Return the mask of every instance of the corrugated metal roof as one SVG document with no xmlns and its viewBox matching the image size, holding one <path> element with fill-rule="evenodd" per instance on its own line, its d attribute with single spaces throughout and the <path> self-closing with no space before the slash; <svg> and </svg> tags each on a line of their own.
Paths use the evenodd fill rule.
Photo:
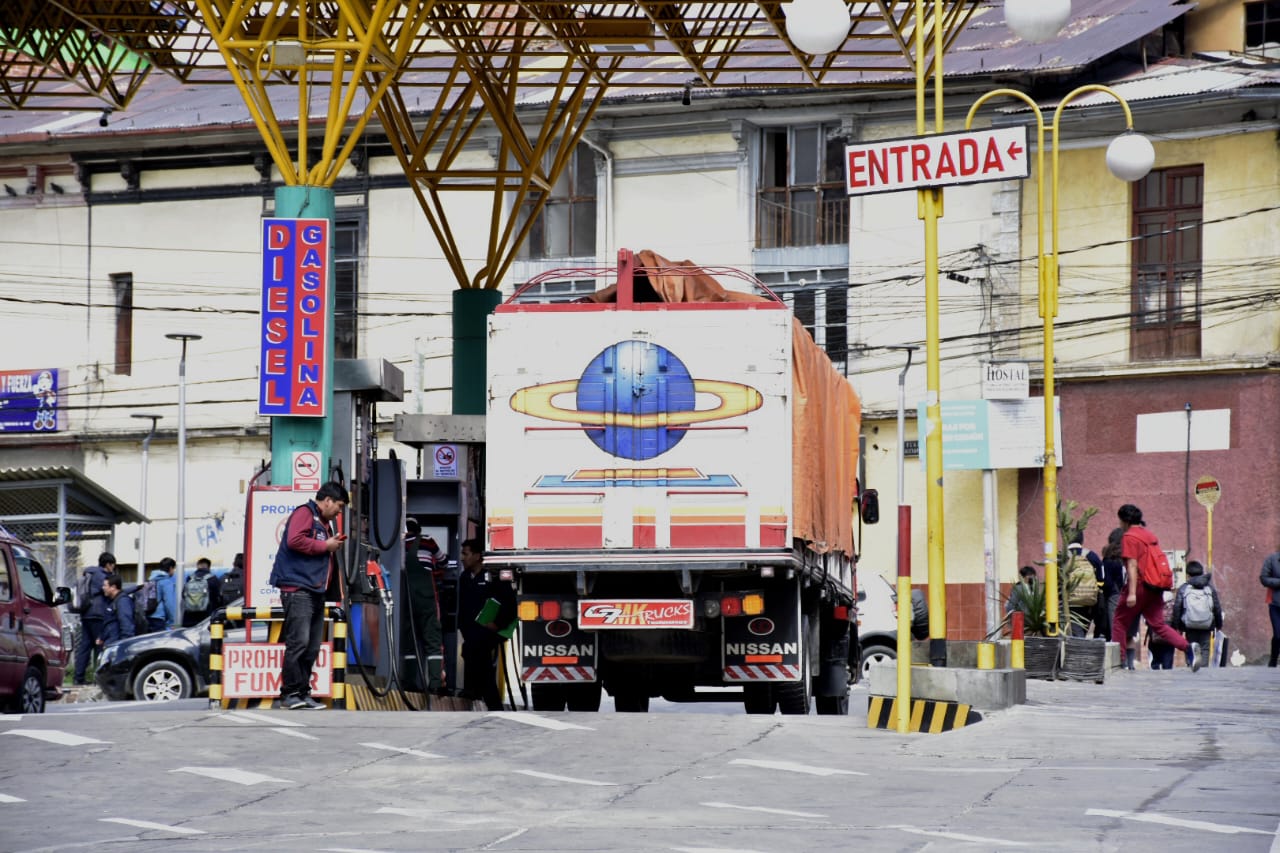
<svg viewBox="0 0 1280 853">
<path fill-rule="evenodd" d="M 1261 86 L 1280 86 L 1280 65 L 1264 65 L 1240 58 L 1225 62 L 1172 58 L 1153 65 L 1145 71 L 1137 71 L 1110 84 L 1121 96 L 1131 103 L 1142 101 L 1228 92 Z M 1090 93 L 1072 101 L 1067 109 L 1115 102 L 1105 93 Z"/>
<path fill-rule="evenodd" d="M 1003 23 L 1003 2 L 989 2 L 980 6 L 945 57 L 944 70 L 949 79 L 991 75 L 1061 73 L 1079 72 L 1193 9 L 1181 0 L 1075 0 L 1072 19 L 1059 37 L 1044 44 L 1029 44 L 1018 39 Z M 194 71 L 190 85 L 164 75 L 153 75 L 125 111 L 110 116 L 107 129 L 98 125 L 96 112 L 83 121 L 67 113 L 0 111 L 0 143 L 184 129 L 249 126 L 250 119 L 237 89 L 228 84 L 225 68 Z M 670 56 L 649 58 L 652 68 L 646 72 L 643 57 L 629 56 L 622 77 L 629 88 L 613 90 L 606 101 L 620 103 L 671 93 Z M 900 57 L 883 57 L 885 71 L 829 69 L 822 87 L 857 86 L 900 86 L 913 80 L 902 73 Z M 449 63 L 441 57 L 439 74 L 420 65 L 401 80 L 400 90 L 408 102 L 421 92 L 416 108 L 424 112 L 435 106 L 439 83 Z M 750 75 L 750 90 L 757 93 L 775 87 L 793 87 L 803 82 L 800 70 L 784 72 L 772 69 Z M 296 87 L 280 85 L 274 93 L 273 108 L 282 122 L 297 119 Z M 549 90 L 535 87 L 522 90 L 519 103 L 530 106 L 548 101 Z M 694 88 L 694 98 L 714 94 L 708 90 Z M 556 77 L 549 69 L 546 80 Z"/>
<path fill-rule="evenodd" d="M 1074 0 L 1070 20 L 1059 35 L 1046 43 L 1037 44 L 1021 41 L 1003 23 L 1003 4 L 990 4 L 976 13 L 945 58 L 948 77 L 997 73 L 1068 72 L 1082 69 L 1122 47 L 1146 36 L 1196 8 L 1183 0 Z"/>
<path fill-rule="evenodd" d="M 68 484 L 67 509 L 68 515 L 101 517 L 106 524 L 145 523 L 146 517 L 77 469 L 64 466 L 0 468 L 0 486 L 11 498 L 14 491 L 28 491 L 32 493 L 27 499 L 29 504 L 25 512 L 15 513 L 11 516 L 0 516 L 0 522 L 27 514 L 47 514 L 51 511 L 48 501 L 52 491 L 60 483 Z"/>
</svg>

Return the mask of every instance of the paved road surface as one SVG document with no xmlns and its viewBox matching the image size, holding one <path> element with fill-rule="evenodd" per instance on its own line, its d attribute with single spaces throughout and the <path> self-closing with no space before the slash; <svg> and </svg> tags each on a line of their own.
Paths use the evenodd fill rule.
<svg viewBox="0 0 1280 853">
<path fill-rule="evenodd" d="M 562 714 L 504 713 L 211 712 L 199 707 L 126 713 L 111 704 L 34 717 L 0 717 L 0 850 L 365 851 L 762 851 L 1196 851 L 1279 852 L 1280 797 L 1280 673 L 1251 667 L 1225 670 L 1124 673 L 1105 685 L 1031 682 L 1028 705 L 997 713 L 967 729 L 940 735 L 907 735 L 867 730 L 861 717 L 749 717 L 738 713 Z"/>
</svg>

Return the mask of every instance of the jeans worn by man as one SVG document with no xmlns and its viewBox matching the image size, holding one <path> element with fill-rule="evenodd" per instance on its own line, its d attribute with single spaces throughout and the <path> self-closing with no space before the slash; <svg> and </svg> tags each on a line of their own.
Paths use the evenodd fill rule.
<svg viewBox="0 0 1280 853">
<path fill-rule="evenodd" d="M 319 652 L 324 631 L 324 594 L 303 590 L 281 593 L 284 612 L 284 623 L 283 636 L 285 647 L 282 670 L 282 697 L 310 698 L 312 671 Z"/>
</svg>

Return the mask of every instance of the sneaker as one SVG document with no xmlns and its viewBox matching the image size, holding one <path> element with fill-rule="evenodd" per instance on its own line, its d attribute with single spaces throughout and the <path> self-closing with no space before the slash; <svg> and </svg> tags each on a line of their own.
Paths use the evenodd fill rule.
<svg viewBox="0 0 1280 853">
<path fill-rule="evenodd" d="M 1199 643 L 1192 643 L 1189 649 L 1192 655 L 1192 661 L 1191 668 L 1193 672 L 1198 672 L 1202 665 L 1203 657 L 1201 647 Z"/>
<path fill-rule="evenodd" d="M 296 694 L 284 697 L 279 701 L 282 708 L 290 710 L 301 710 L 310 709 L 306 698 Z"/>
<path fill-rule="evenodd" d="M 301 698 L 305 708 L 311 710 L 322 710 L 328 708 L 325 704 L 315 699 L 309 695 L 301 696 Z"/>
</svg>

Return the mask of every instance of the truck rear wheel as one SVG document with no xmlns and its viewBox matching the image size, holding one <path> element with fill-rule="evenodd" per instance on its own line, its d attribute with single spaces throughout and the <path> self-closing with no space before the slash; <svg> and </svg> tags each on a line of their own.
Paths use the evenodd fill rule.
<svg viewBox="0 0 1280 853">
<path fill-rule="evenodd" d="M 816 712 L 819 715 L 848 715 L 850 708 L 850 700 L 847 692 L 846 695 L 837 697 L 827 697 L 819 696 L 815 698 Z"/>
<path fill-rule="evenodd" d="M 772 715 L 777 707 L 778 701 L 770 684 L 753 685 L 744 685 L 744 708 L 746 713 L 755 714 Z"/>
<path fill-rule="evenodd" d="M 647 692 L 629 691 L 620 691 L 613 694 L 615 708 L 616 712 L 633 713 L 645 713 L 649 711 L 650 698 Z"/>
<path fill-rule="evenodd" d="M 808 621 L 806 617 L 802 634 L 802 649 L 799 682 L 783 683 L 777 685 L 774 692 L 777 697 L 780 711 L 785 715 L 805 715 L 809 713 L 812 694 L 812 677 L 810 671 L 811 644 L 809 640 Z"/>
<path fill-rule="evenodd" d="M 565 710 L 567 700 L 566 689 L 563 685 L 536 685 L 531 685 L 531 702 L 534 711 L 561 711 Z"/>
<path fill-rule="evenodd" d="M 564 688 L 566 695 L 567 706 L 569 711 L 582 712 L 598 712 L 601 702 L 602 689 L 600 682 L 569 685 Z"/>
</svg>

